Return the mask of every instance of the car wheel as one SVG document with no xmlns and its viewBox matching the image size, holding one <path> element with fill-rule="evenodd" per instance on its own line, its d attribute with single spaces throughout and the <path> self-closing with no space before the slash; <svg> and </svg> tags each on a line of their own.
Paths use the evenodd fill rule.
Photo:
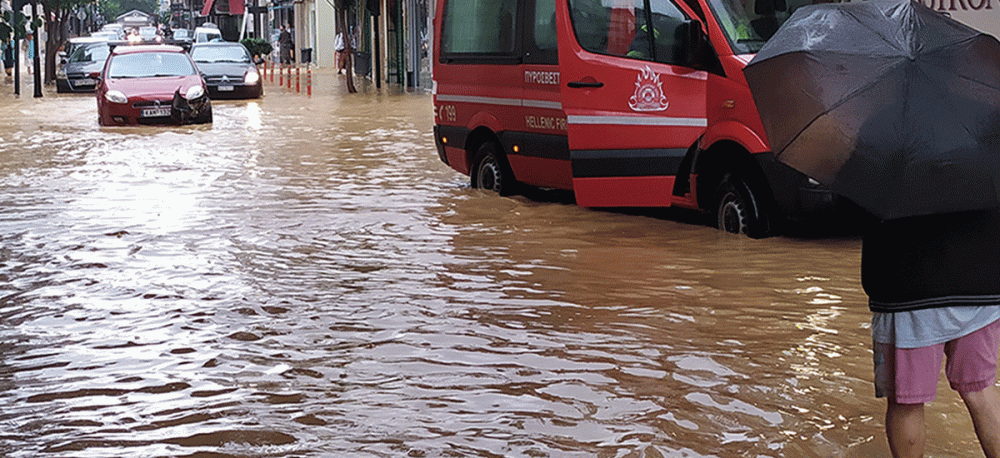
<svg viewBox="0 0 1000 458">
<path fill-rule="evenodd" d="M 473 187 L 490 190 L 500 195 L 509 195 L 513 193 L 516 183 L 512 172 L 504 157 L 497 153 L 497 144 L 488 142 L 480 146 L 473 161 L 474 166 L 471 177 Z"/>
<path fill-rule="evenodd" d="M 764 238 L 773 235 L 772 219 L 762 201 L 763 196 L 758 192 L 754 192 L 743 179 L 731 174 L 726 174 L 721 181 L 715 194 L 716 210 L 716 227 L 727 232 L 746 235 L 753 238 Z"/>
</svg>

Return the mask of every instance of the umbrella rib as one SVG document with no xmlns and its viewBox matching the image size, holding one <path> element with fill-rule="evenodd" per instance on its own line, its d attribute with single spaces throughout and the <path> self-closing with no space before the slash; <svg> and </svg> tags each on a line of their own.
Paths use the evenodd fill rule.
<svg viewBox="0 0 1000 458">
<path fill-rule="evenodd" d="M 979 86 L 989 88 L 1000 92 L 1000 85 L 992 85 L 987 82 L 980 80 L 972 78 L 964 74 L 959 73 L 954 70 L 954 67 L 941 67 L 942 70 L 947 71 L 958 78 L 969 82 L 974 83 Z M 960 44 L 980 38 L 979 36 L 975 36 L 957 43 L 955 44 Z"/>
<path fill-rule="evenodd" d="M 879 82 L 877 77 L 890 71 L 904 64 L 904 62 L 897 62 L 889 67 L 884 71 L 872 78 L 864 84 L 846 93 L 836 102 L 827 107 L 802 126 L 791 138 L 792 140 L 787 143 L 785 148 L 793 142 L 804 132 L 810 128 L 817 120 L 825 114 L 830 112 L 841 106 L 849 101 L 856 95 L 867 90 Z M 853 55 L 849 53 L 835 53 L 842 55 Z M 782 153 L 776 153 L 775 156 L 781 156 Z"/>
<path fill-rule="evenodd" d="M 848 8 L 842 10 L 853 19 L 858 24 L 871 31 L 872 32 L 891 47 L 903 51 L 908 55 L 912 54 L 912 50 L 902 49 L 897 41 L 891 40 L 875 29 L 867 22 L 862 20 L 854 11 Z"/>
</svg>

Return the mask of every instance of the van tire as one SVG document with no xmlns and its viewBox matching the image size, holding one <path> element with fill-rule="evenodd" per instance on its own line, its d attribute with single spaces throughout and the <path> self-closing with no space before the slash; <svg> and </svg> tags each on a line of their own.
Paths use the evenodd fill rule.
<svg viewBox="0 0 1000 458">
<path fill-rule="evenodd" d="M 762 200 L 763 196 L 759 192 L 755 193 L 745 180 L 733 174 L 726 174 L 720 182 L 715 195 L 715 226 L 727 232 L 746 235 L 752 238 L 764 238 L 774 235 L 772 218 L 768 213 L 767 208 Z"/>
<path fill-rule="evenodd" d="M 492 142 L 486 142 L 479 147 L 473 161 L 474 165 L 471 176 L 471 185 L 475 188 L 491 190 L 502 196 L 512 195 L 516 187 L 516 182 L 512 171 L 505 158 L 497 152 L 497 145 Z"/>
</svg>

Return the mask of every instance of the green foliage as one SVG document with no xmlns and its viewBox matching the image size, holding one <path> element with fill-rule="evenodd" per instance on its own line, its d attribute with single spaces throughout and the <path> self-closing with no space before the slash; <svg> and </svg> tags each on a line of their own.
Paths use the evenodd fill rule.
<svg viewBox="0 0 1000 458">
<path fill-rule="evenodd" d="M 5 42 L 9 41 L 13 37 L 16 41 L 26 37 L 27 33 L 26 25 L 27 25 L 26 17 L 19 11 L 14 12 L 10 11 L 4 11 L 0 17 L 0 41 Z"/>
<path fill-rule="evenodd" d="M 269 54 L 273 51 L 273 47 L 267 40 L 259 38 L 244 38 L 241 42 L 249 51 L 253 56 L 265 56 Z"/>
</svg>

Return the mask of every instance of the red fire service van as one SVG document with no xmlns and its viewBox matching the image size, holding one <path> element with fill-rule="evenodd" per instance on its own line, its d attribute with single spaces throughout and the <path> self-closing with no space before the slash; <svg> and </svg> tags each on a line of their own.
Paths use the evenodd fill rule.
<svg viewBox="0 0 1000 458">
<path fill-rule="evenodd" d="M 827 187 L 776 161 L 769 147 L 742 69 L 785 19 L 810 0 L 438 0 L 435 18 L 434 74 L 435 138 L 441 160 L 457 171 L 471 176 L 471 185 L 509 195 L 520 185 L 572 190 L 579 205 L 586 207 L 681 207 L 705 212 L 720 229 L 759 238 L 773 235 L 787 218 L 804 219 L 833 212 L 839 200 Z"/>
</svg>

